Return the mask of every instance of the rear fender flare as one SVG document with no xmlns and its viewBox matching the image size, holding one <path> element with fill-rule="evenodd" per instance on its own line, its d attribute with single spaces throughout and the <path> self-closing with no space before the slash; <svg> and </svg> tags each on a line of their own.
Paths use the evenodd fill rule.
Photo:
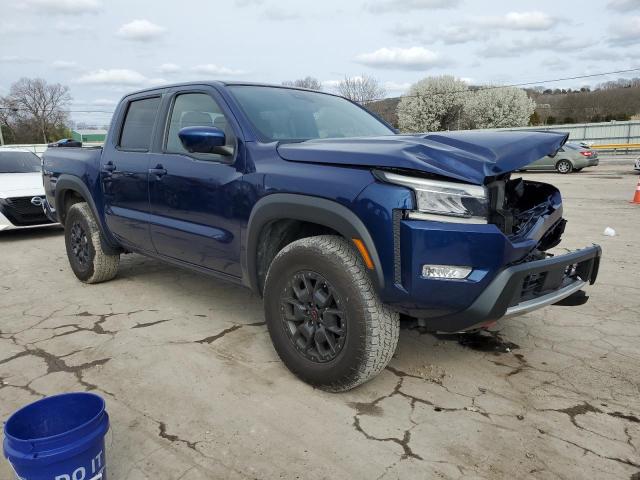
<svg viewBox="0 0 640 480">
<path fill-rule="evenodd" d="M 58 179 L 55 186 L 55 202 L 56 212 L 60 223 L 64 225 L 65 219 L 65 206 L 63 200 L 66 192 L 72 191 L 79 195 L 89 206 L 95 218 L 102 235 L 101 238 L 105 252 L 112 254 L 121 253 L 122 249 L 114 239 L 109 234 L 103 222 L 103 218 L 99 214 L 93 198 L 87 186 L 78 178 L 72 175 L 62 174 Z"/>
<path fill-rule="evenodd" d="M 318 224 L 335 230 L 350 241 L 354 238 L 361 239 L 368 251 L 374 266 L 371 277 L 379 292 L 384 286 L 384 277 L 381 262 L 374 242 L 367 228 L 357 215 L 343 205 L 333 201 L 317 197 L 294 194 L 271 194 L 258 201 L 252 211 L 248 222 L 246 236 L 246 249 L 243 258 L 244 283 L 248 285 L 253 291 L 259 293 L 257 256 L 259 239 L 262 229 L 269 223 L 276 220 L 298 220 Z"/>
</svg>

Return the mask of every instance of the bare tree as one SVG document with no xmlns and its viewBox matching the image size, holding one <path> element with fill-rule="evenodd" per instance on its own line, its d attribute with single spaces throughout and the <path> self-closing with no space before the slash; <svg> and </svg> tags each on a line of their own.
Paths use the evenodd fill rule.
<svg viewBox="0 0 640 480">
<path fill-rule="evenodd" d="M 292 81 L 286 81 L 282 82 L 282 85 L 287 86 L 302 88 L 321 91 L 323 88 L 322 83 L 316 78 L 310 76 L 304 77 L 306 78 L 299 79 Z"/>
<path fill-rule="evenodd" d="M 339 94 L 355 102 L 365 105 L 373 101 L 382 99 L 386 95 L 386 91 L 380 82 L 375 78 L 364 74 L 360 76 L 350 77 L 346 76 L 337 86 L 336 89 Z"/>
<path fill-rule="evenodd" d="M 47 134 L 51 131 L 59 128 L 67 119 L 68 113 L 65 108 L 71 100 L 68 87 L 58 84 L 49 84 L 43 79 L 22 78 L 11 86 L 9 93 L 2 101 L 5 112 L 11 112 L 11 119 L 6 119 L 8 125 L 12 122 L 22 124 L 32 123 L 36 125 L 42 139 L 47 143 Z"/>
</svg>

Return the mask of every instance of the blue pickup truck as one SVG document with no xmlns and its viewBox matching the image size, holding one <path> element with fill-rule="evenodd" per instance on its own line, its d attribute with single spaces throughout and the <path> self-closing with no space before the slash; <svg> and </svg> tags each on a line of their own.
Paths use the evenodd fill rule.
<svg viewBox="0 0 640 480">
<path fill-rule="evenodd" d="M 288 368 L 307 383 L 329 391 L 346 391 L 377 375 L 390 360 L 396 348 L 401 318 L 411 319 L 431 331 L 460 332 L 484 327 L 502 318 L 521 314 L 565 300 L 596 279 L 601 251 L 596 245 L 556 257 L 545 252 L 558 244 L 565 227 L 560 192 L 552 185 L 513 177 L 513 172 L 561 148 L 567 139 L 565 134 L 542 132 L 463 132 L 399 135 L 390 126 L 360 106 L 339 96 L 301 89 L 247 83 L 207 82 L 181 84 L 141 91 L 125 96 L 117 107 L 104 148 L 50 149 L 42 157 L 47 214 L 65 227 L 66 248 L 72 272 L 84 283 L 98 283 L 115 277 L 121 253 L 139 253 L 249 287 L 264 299 L 265 318 L 274 347 Z"/>
</svg>

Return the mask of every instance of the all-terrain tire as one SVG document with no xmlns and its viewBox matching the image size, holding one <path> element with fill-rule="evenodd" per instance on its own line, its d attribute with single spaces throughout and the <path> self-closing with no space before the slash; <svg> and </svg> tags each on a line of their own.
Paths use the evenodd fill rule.
<svg viewBox="0 0 640 480">
<path fill-rule="evenodd" d="M 569 160 L 563 159 L 559 161 L 558 161 L 556 165 L 556 169 L 559 173 L 564 174 L 572 173 L 570 172 L 573 170 L 573 166 L 571 162 Z"/>
<path fill-rule="evenodd" d="M 91 284 L 98 283 L 110 280 L 116 276 L 120 258 L 120 254 L 107 254 L 103 248 L 101 233 L 91 210 L 86 202 L 80 202 L 72 205 L 68 210 L 65 223 L 65 244 L 70 265 L 77 278 L 83 282 Z"/>
<path fill-rule="evenodd" d="M 282 361 L 299 378 L 317 388 L 334 392 L 349 390 L 373 378 L 385 368 L 395 352 L 399 335 L 399 314 L 381 303 L 359 254 L 347 240 L 338 236 L 325 235 L 305 238 L 292 242 L 278 253 L 268 269 L 264 291 L 264 304 L 266 321 L 273 344 Z M 336 299 L 335 308 L 345 315 L 340 323 L 345 325 L 346 334 L 340 341 L 341 348 L 333 358 L 323 362 L 313 358 L 296 343 L 295 327 L 291 327 L 286 311 L 290 302 L 282 300 L 292 291 L 293 282 L 300 281 L 301 275 L 319 279 L 315 285 L 311 297 L 315 298 L 316 287 L 330 289 Z M 321 313 L 320 322 L 325 322 L 325 314 Z M 315 320 L 319 316 L 316 309 Z"/>
</svg>

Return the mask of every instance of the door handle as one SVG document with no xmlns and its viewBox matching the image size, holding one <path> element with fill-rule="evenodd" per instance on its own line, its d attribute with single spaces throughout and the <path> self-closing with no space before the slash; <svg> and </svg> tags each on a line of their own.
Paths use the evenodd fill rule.
<svg viewBox="0 0 640 480">
<path fill-rule="evenodd" d="M 160 178 L 167 174 L 167 170 L 161 165 L 156 165 L 156 167 L 148 170 L 149 174 L 156 175 L 157 178 Z"/>
<path fill-rule="evenodd" d="M 110 161 L 103 166 L 103 171 L 106 173 L 111 173 L 115 171 L 116 169 L 116 167 L 114 163 Z"/>
</svg>

